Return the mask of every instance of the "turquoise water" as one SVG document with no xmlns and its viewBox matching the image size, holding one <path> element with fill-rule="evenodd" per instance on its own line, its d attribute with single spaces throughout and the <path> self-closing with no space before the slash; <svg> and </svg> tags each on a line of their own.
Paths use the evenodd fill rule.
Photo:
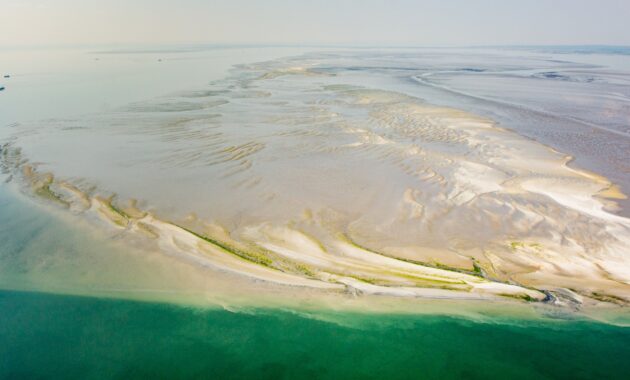
<svg viewBox="0 0 630 380">
<path fill-rule="evenodd" d="M 0 378 L 260 378 L 279 379 L 283 378 L 448 379 L 537 379 L 550 378 L 583 379 L 626 379 L 630 366 L 630 329 L 585 322 L 546 322 L 480 323 L 462 319 L 439 317 L 336 315 L 343 323 L 331 323 L 284 312 L 263 311 L 250 313 L 192 309 L 160 304 L 4 291 L 0 296 Z"/>
</svg>

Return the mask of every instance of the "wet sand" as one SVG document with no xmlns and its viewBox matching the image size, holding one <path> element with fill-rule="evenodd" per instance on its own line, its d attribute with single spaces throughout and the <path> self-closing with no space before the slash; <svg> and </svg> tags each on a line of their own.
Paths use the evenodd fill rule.
<svg viewBox="0 0 630 380">
<path fill-rule="evenodd" d="M 24 125 L 2 149 L 4 170 L 27 191 L 87 219 L 106 221 L 106 226 L 188 262 L 257 281 L 326 293 L 462 299 L 522 299 L 574 304 L 627 303 L 630 295 L 630 265 L 624 253 L 629 245 L 630 220 L 609 212 L 623 195 L 606 177 L 568 166 L 572 158 L 498 126 L 491 120 L 451 108 L 437 107 L 401 92 L 346 84 L 346 77 L 318 69 L 318 62 L 296 58 L 235 67 L 230 77 L 201 89 L 131 105 L 113 112 L 74 119 Z"/>
</svg>

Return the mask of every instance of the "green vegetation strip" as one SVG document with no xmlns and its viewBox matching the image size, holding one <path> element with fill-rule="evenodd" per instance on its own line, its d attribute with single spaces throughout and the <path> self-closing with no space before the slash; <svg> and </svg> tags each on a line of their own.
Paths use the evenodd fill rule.
<svg viewBox="0 0 630 380">
<path fill-rule="evenodd" d="M 179 225 L 173 224 L 176 226 L 207 242 L 220 248 L 227 252 L 246 260 L 258 264 L 263 265 L 270 268 L 277 269 L 272 266 L 274 262 L 269 258 L 261 254 L 252 253 L 244 251 L 240 249 L 233 247 L 222 242 L 200 234 Z"/>
<path fill-rule="evenodd" d="M 46 199 L 54 201 L 64 206 L 64 207 L 68 207 L 70 206 L 69 202 L 66 201 L 61 198 L 62 197 L 50 189 L 50 184 L 45 184 L 35 190 L 36 194 Z"/>
<path fill-rule="evenodd" d="M 131 219 L 129 215 L 122 210 L 116 207 L 112 202 L 113 201 L 111 201 L 107 202 L 107 204 L 112 211 L 129 220 L 130 219 Z"/>
<path fill-rule="evenodd" d="M 460 268 L 450 266 L 438 262 L 432 263 L 419 261 L 405 258 L 397 257 L 393 257 L 360 245 L 354 241 L 346 234 L 342 234 L 342 238 L 346 240 L 346 242 L 358 248 L 384 257 L 409 263 L 416 265 L 438 269 L 470 275 L 485 279 L 481 269 L 473 259 L 473 271 Z"/>
</svg>

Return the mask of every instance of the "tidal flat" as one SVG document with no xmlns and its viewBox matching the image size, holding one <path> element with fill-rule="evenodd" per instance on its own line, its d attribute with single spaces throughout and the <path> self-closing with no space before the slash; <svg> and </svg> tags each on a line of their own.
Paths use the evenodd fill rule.
<svg viewBox="0 0 630 380">
<path fill-rule="evenodd" d="M 630 220 L 625 207 L 628 179 L 623 173 L 630 141 L 618 111 L 627 105 L 630 65 L 609 68 L 609 57 L 562 60 L 534 51 L 407 49 L 386 54 L 368 49 L 241 50 L 232 57 L 205 50 L 159 53 L 162 73 L 188 68 L 187 85 L 171 82 L 169 91 L 130 92 L 114 106 L 96 107 L 87 96 L 85 110 L 45 111 L 36 119 L 25 119 L 19 106 L 6 118 L 1 145 L 0 281 L 3 325 L 2 338 L 19 348 L 2 355 L 1 376 L 41 376 L 43 367 L 62 377 L 106 377 L 174 374 L 158 363 L 171 363 L 183 376 L 337 378 L 341 377 L 450 378 L 590 378 L 604 375 L 621 378 L 628 367 L 622 360 L 629 319 L 630 287 Z M 605 126 L 591 130 L 593 139 L 565 150 L 566 136 L 579 140 L 586 126 L 599 123 L 591 113 L 570 113 L 563 98 L 543 109 L 530 96 L 541 87 L 582 99 L 617 93 Z M 137 52 L 89 52 L 100 59 L 84 66 L 107 63 L 117 70 L 142 70 L 156 62 L 138 62 Z M 345 361 L 333 365 L 332 358 L 353 348 L 348 358 L 363 364 L 351 369 Z M 163 359 L 167 344 L 189 353 Z M 564 350 L 572 337 L 579 342 L 571 359 Z M 595 150 L 598 141 L 606 138 L 611 149 L 604 154 Z M 18 71 L 16 84 L 34 85 L 40 78 L 21 78 Z M 144 353 L 138 344 L 149 341 L 160 342 Z M 214 62 L 221 67 L 210 75 L 203 69 Z M 120 349 L 99 353 L 99 343 Z M 97 364 L 92 356 L 102 354 L 111 359 Z M 8 91 L 8 103 L 24 104 Z M 61 350 L 45 345 L 52 338 Z M 505 90 L 517 82 L 520 92 Z M 34 106 L 43 90 L 32 94 Z M 67 331 L 77 321 L 83 328 Z M 37 345 L 43 354 L 31 355 Z"/>
</svg>

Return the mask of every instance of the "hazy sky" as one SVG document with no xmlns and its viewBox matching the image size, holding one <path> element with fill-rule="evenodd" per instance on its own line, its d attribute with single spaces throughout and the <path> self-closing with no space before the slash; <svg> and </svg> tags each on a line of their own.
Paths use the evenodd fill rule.
<svg viewBox="0 0 630 380">
<path fill-rule="evenodd" d="M 298 44 L 455 45 L 526 44 L 630 44 L 630 0 L 359 0 L 163 0 L 0 0 L 0 45 L 143 43 L 243 43 Z"/>
</svg>

